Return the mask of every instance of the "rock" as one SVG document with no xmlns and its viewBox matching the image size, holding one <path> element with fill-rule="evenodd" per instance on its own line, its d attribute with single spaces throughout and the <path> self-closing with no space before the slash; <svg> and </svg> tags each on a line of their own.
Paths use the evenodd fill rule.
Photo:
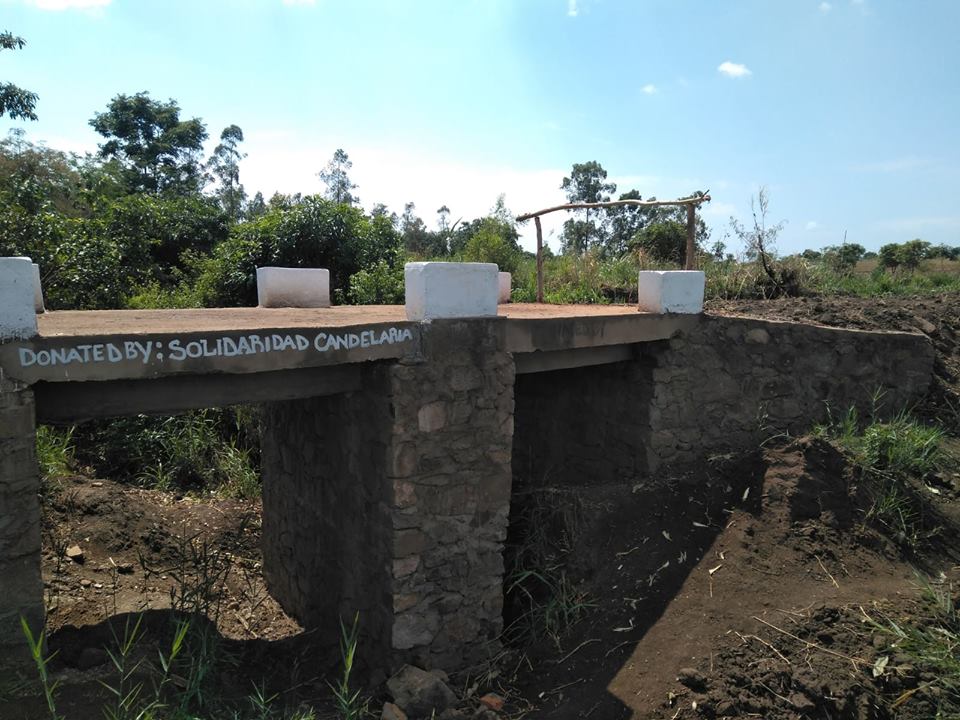
<svg viewBox="0 0 960 720">
<path fill-rule="evenodd" d="M 134 567 L 133 563 L 129 562 L 121 562 L 116 565 L 117 572 L 120 574 L 132 574 L 134 571 Z"/>
<path fill-rule="evenodd" d="M 698 692 L 706 690 L 707 681 L 705 676 L 697 670 L 690 668 L 683 668 L 678 671 L 677 681 L 690 689 Z"/>
<path fill-rule="evenodd" d="M 500 712 L 503 708 L 504 704 L 504 699 L 500 696 L 494 693 L 488 693 L 480 698 L 479 702 L 486 707 L 496 712 Z"/>
<path fill-rule="evenodd" d="M 470 720 L 500 720 L 500 716 L 488 708 L 484 707 L 480 707 L 474 714 Z"/>
<path fill-rule="evenodd" d="M 423 716 L 430 717 L 432 713 L 440 714 L 457 703 L 457 697 L 453 692 L 437 675 L 406 664 L 392 677 L 387 682 L 387 688 L 394 702 L 406 713 L 411 716 Z"/>
<path fill-rule="evenodd" d="M 86 578 L 84 578 L 79 581 L 80 586 L 85 588 L 90 586 L 92 583 L 92 581 Z"/>
<path fill-rule="evenodd" d="M 435 718 L 438 720 L 466 720 L 468 716 L 460 710 L 455 708 L 449 708 Z"/>
<path fill-rule="evenodd" d="M 383 707 L 381 715 L 381 720 L 407 720 L 407 714 L 396 705 L 394 703 L 386 702 Z"/>
<path fill-rule="evenodd" d="M 83 563 L 84 559 L 84 553 L 79 545 L 71 545 L 66 550 L 66 557 L 78 563 Z"/>
<path fill-rule="evenodd" d="M 925 334 L 930 335 L 936 332 L 937 328 L 934 324 L 924 318 L 916 317 L 916 323 L 919 329 Z"/>
<path fill-rule="evenodd" d="M 76 662 L 77 669 L 85 670 L 105 664 L 109 659 L 107 652 L 101 648 L 93 647 L 85 647 L 80 653 Z"/>
</svg>

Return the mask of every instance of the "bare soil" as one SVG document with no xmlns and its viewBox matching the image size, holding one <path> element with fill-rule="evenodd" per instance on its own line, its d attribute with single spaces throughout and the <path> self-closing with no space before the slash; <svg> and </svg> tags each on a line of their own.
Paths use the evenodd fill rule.
<svg viewBox="0 0 960 720">
<path fill-rule="evenodd" d="M 877 630 L 875 623 L 920 616 L 919 577 L 958 579 L 960 476 L 945 475 L 937 494 L 928 493 L 930 516 L 942 531 L 917 552 L 909 552 L 864 523 L 864 496 L 845 458 L 825 441 L 809 438 L 775 438 L 746 457 L 715 457 L 696 473 L 633 488 L 593 486 L 575 500 L 575 511 L 566 515 L 570 550 L 565 559 L 572 594 L 589 606 L 564 632 L 504 651 L 497 662 L 453 679 L 458 690 L 476 686 L 475 697 L 490 689 L 506 698 L 503 717 L 680 719 L 724 717 L 876 719 L 933 717 L 937 692 Z M 162 645 L 170 635 L 176 607 L 219 597 L 208 609 L 220 647 L 219 693 L 242 699 L 260 681 L 288 708 L 304 701 L 325 706 L 337 663 L 336 648 L 313 648 L 309 636 L 268 596 L 260 570 L 259 503 L 185 497 L 80 476 L 63 480 L 44 497 L 44 568 L 53 669 L 62 681 L 60 711 L 67 719 L 100 717 L 105 692 L 98 682 L 111 679 L 106 652 L 129 619 L 144 611 L 146 637 Z M 837 326 L 925 333 L 937 347 L 937 382 L 922 412 L 954 428 L 960 403 L 960 296 L 871 300 L 843 298 L 710 303 L 708 312 L 757 316 Z M 42 699 L 0 685 L 0 720 L 44 717 Z M 382 675 L 362 673 L 373 694 L 382 693 Z M 889 669 L 875 679 L 872 668 L 886 655 Z M 63 557 L 73 544 L 82 549 L 82 562 Z"/>
</svg>

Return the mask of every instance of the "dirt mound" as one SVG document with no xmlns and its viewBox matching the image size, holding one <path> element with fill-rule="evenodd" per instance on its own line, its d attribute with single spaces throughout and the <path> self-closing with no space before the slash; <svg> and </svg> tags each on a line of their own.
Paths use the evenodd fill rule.
<svg viewBox="0 0 960 720">
<path fill-rule="evenodd" d="M 584 546 L 594 570 L 573 580 L 593 609 L 566 634 L 547 639 L 511 659 L 520 672 L 501 681 L 520 695 L 513 707 L 540 718 L 665 718 L 760 717 L 784 720 L 798 718 L 888 718 L 893 684 L 903 691 L 913 688 L 912 706 L 929 709 L 917 677 L 897 671 L 873 679 L 872 670 L 880 655 L 866 618 L 895 616 L 916 600 L 915 572 L 893 544 L 864 524 L 863 498 L 844 456 L 824 440 L 802 438 L 771 447 L 755 458 L 727 461 L 705 469 L 703 476 L 676 479 L 673 492 L 652 488 L 617 497 L 614 512 L 596 516 L 595 526 L 584 530 L 575 546 Z M 948 561 L 941 569 L 953 572 Z"/>
</svg>

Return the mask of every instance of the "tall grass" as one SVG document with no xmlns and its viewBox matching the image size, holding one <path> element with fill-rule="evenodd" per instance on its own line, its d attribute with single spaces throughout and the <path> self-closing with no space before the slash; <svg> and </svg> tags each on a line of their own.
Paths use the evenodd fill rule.
<svg viewBox="0 0 960 720">
<path fill-rule="evenodd" d="M 862 423 L 855 409 L 851 409 L 838 419 L 816 428 L 815 433 L 831 440 L 844 450 L 855 466 L 869 496 L 868 520 L 887 532 L 900 544 L 912 551 L 936 530 L 927 527 L 925 499 L 918 493 L 916 484 L 953 461 L 941 448 L 945 433 L 938 427 L 926 425 L 904 411 L 886 421 L 872 420 Z"/>
<path fill-rule="evenodd" d="M 58 428 L 46 425 L 38 425 L 36 435 L 36 447 L 37 459 L 41 477 L 44 481 L 53 480 L 69 473 L 74 463 L 74 451 L 73 438 L 74 428 Z"/>
<path fill-rule="evenodd" d="M 141 416 L 108 420 L 78 426 L 73 435 L 73 446 L 77 460 L 101 476 L 154 488 L 168 490 L 214 491 L 221 495 L 241 498 L 259 495 L 259 417 L 254 408 L 238 407 L 225 409 L 206 409 L 169 417 Z"/>
</svg>

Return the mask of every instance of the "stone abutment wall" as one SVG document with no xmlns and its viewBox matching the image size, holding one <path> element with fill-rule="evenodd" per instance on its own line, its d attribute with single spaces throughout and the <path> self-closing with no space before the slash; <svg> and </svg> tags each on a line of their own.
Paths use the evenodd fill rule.
<svg viewBox="0 0 960 720">
<path fill-rule="evenodd" d="M 694 328 L 671 339 L 636 345 L 634 360 L 621 363 L 519 376 L 516 387 L 516 434 L 514 442 L 514 475 L 522 483 L 573 486 L 636 481 L 668 468 L 688 468 L 714 454 L 749 450 L 778 432 L 804 433 L 814 425 L 855 405 L 864 415 L 876 410 L 887 415 L 910 407 L 925 395 L 932 375 L 934 351 L 930 341 L 921 335 L 856 331 L 754 319 L 704 316 Z"/>
<path fill-rule="evenodd" d="M 667 466 L 690 466 L 713 454 L 752 448 L 776 433 L 804 433 L 833 414 L 839 416 L 855 405 L 864 415 L 874 411 L 874 398 L 879 394 L 878 414 L 888 416 L 916 404 L 926 394 L 932 375 L 935 349 L 925 336 L 900 333 L 869 332 L 742 318 L 704 316 L 696 329 L 660 344 L 653 354 L 655 365 L 652 372 L 653 397 L 649 411 L 648 469 L 651 473 Z"/>
</svg>

